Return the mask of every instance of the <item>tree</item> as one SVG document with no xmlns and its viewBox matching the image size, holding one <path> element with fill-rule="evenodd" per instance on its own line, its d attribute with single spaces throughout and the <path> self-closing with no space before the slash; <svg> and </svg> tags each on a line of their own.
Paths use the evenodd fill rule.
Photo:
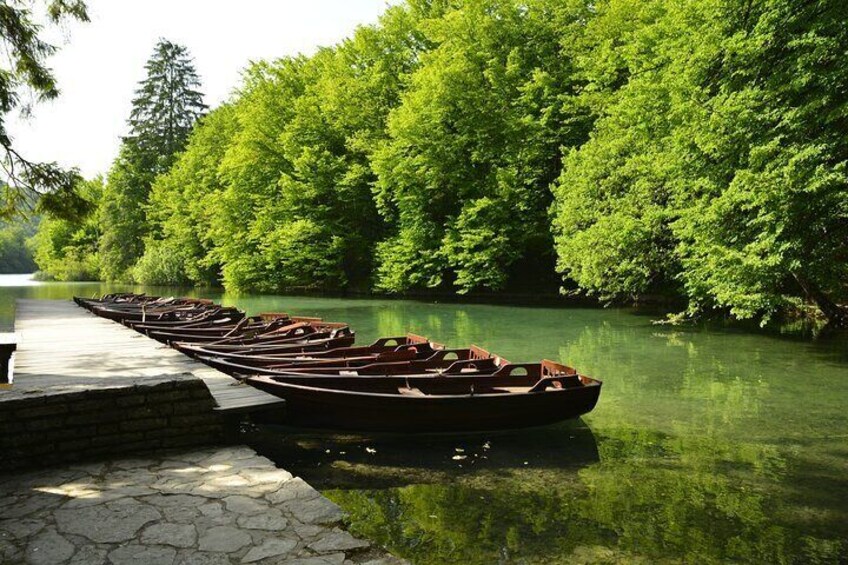
<svg viewBox="0 0 848 565">
<path fill-rule="evenodd" d="M 203 102 L 203 94 L 199 91 L 200 81 L 186 47 L 171 42 L 165 39 L 160 39 L 145 67 L 147 75 L 136 91 L 129 120 L 130 133 L 124 140 L 137 167 L 154 175 L 167 171 L 173 162 L 176 154 L 183 149 L 195 122 L 203 114 L 207 107 Z"/>
<path fill-rule="evenodd" d="M 289 170 L 291 166 L 279 147 L 279 137 L 284 127 L 294 116 L 293 102 L 303 92 L 305 56 L 271 62 L 254 63 L 246 72 L 243 86 L 234 105 L 235 118 L 238 124 L 238 130 L 226 150 L 219 166 L 220 177 L 226 187 L 213 209 L 212 224 L 212 236 L 216 248 L 213 255 L 221 262 L 223 283 L 228 288 L 239 290 L 275 290 L 275 265 L 269 264 L 264 255 L 269 246 L 267 229 L 270 222 L 265 208 L 278 196 L 277 183 L 282 172 Z"/>
<path fill-rule="evenodd" d="M 238 129 L 234 106 L 225 104 L 212 111 L 198 122 L 189 138 L 185 151 L 179 155 L 169 171 L 157 177 L 151 189 L 147 219 L 151 233 L 146 240 L 144 254 L 134 269 L 134 279 L 145 284 L 186 284 L 207 285 L 217 283 L 220 276 L 220 265 L 215 253 L 212 226 L 212 217 L 225 186 L 219 174 L 220 163 Z"/>
<path fill-rule="evenodd" d="M 128 145 L 123 145 L 117 158 L 109 172 L 103 192 L 101 205 L 99 210 L 102 233 L 100 240 L 101 270 L 101 278 L 110 281 L 125 281 L 130 279 L 130 270 L 144 250 L 144 237 L 148 230 L 144 206 L 154 177 L 151 171 L 140 169 Z"/>
<path fill-rule="evenodd" d="M 740 318 L 759 316 L 764 320 L 785 307 L 791 297 L 799 296 L 818 306 L 823 315 L 835 325 L 848 327 L 848 309 L 837 304 L 848 298 L 848 145 L 844 136 L 848 128 L 848 66 L 843 59 L 848 48 L 848 5 L 837 0 L 806 2 L 782 1 L 755 3 L 741 15 L 719 4 L 717 55 L 698 77 L 702 90 L 713 94 L 691 130 L 701 164 L 698 177 L 702 186 L 673 227 L 680 241 L 678 251 L 683 267 L 682 280 L 695 308 L 724 307 Z"/>
<path fill-rule="evenodd" d="M 351 288 L 368 289 L 373 268 L 373 247 L 383 235 L 384 223 L 378 214 L 372 194 L 372 186 L 376 179 L 370 160 L 373 152 L 386 137 L 386 120 L 390 111 L 400 103 L 400 94 L 425 45 L 417 28 L 424 15 L 405 6 L 387 9 L 377 26 L 361 26 L 351 37 L 332 49 L 326 49 L 312 58 L 307 68 L 309 79 L 302 94 L 294 103 L 295 116 L 285 127 L 280 137 L 281 150 L 292 167 L 281 173 L 278 183 L 280 196 L 266 207 L 273 222 L 268 226 L 269 238 L 276 242 L 266 254 L 279 276 L 276 287 Z"/>
<path fill-rule="evenodd" d="M 587 83 L 585 98 L 599 116 L 590 141 L 568 155 L 556 191 L 555 229 L 560 271 L 586 290 L 609 296 L 635 295 L 658 289 L 672 290 L 688 297 L 690 314 L 713 310 L 726 311 L 739 318 L 759 317 L 764 322 L 799 296 L 817 304 L 826 317 L 838 323 L 848 323 L 848 317 L 838 303 L 848 297 L 848 149 L 844 140 L 848 70 L 841 56 L 848 49 L 847 6 L 839 1 L 803 2 L 784 0 L 746 2 L 744 10 L 720 0 L 675 2 L 628 0 L 599 2 L 584 39 L 576 48 L 583 50 L 581 71 Z"/>
<path fill-rule="evenodd" d="M 417 66 L 418 56 L 427 45 L 417 27 L 440 3 L 417 2 L 388 9 L 377 25 L 358 28 L 353 37 L 332 48 L 323 48 L 311 58 L 300 57 L 255 65 L 247 75 L 245 85 L 234 105 L 240 128 L 220 165 L 221 177 L 228 185 L 217 205 L 215 237 L 227 288 L 273 291 L 297 288 L 327 289 L 368 288 L 372 269 L 372 246 L 382 235 L 383 225 L 370 191 L 376 178 L 369 157 L 386 135 L 385 121 L 389 111 L 398 104 L 409 73 Z"/>
<path fill-rule="evenodd" d="M 173 163 L 177 153 L 183 149 L 193 125 L 206 107 L 198 90 L 199 80 L 185 48 L 162 39 L 157 44 L 151 57 L 145 67 L 147 75 L 137 90 L 129 120 L 130 132 L 124 139 L 120 153 L 110 172 L 104 192 L 101 218 L 103 225 L 103 235 L 101 239 L 102 277 L 108 280 L 119 280 L 131 278 L 130 270 L 144 252 L 144 237 L 149 233 L 145 210 L 151 186 L 156 176 L 167 171 Z"/>
<path fill-rule="evenodd" d="M 37 205 L 42 211 L 65 217 L 72 217 L 85 211 L 86 201 L 73 191 L 80 176 L 75 169 L 64 170 L 55 163 L 37 163 L 29 161 L 14 148 L 11 135 L 6 129 L 5 116 L 17 108 L 29 112 L 28 106 L 22 103 L 22 97 L 28 90 L 36 101 L 55 99 L 60 94 L 52 72 L 46 65 L 46 58 L 55 52 L 56 48 L 39 37 L 41 27 L 35 22 L 30 3 L 13 1 L 0 3 L 0 38 L 7 60 L 0 72 L 0 146 L 4 152 L 0 160 L 7 181 L 0 188 L 0 218 L 8 218 L 33 211 Z M 67 20 L 89 21 L 85 4 L 80 0 L 51 0 L 44 3 L 49 21 L 54 24 Z"/>
<path fill-rule="evenodd" d="M 462 293 L 474 290 L 498 290 L 546 277 L 554 272 L 547 210 L 552 199 L 548 186 L 557 177 L 561 165 L 560 148 L 582 142 L 588 126 L 568 108 L 573 89 L 572 60 L 562 52 L 560 41 L 586 9 L 580 2 L 468 0 L 422 26 L 434 48 L 421 56 L 422 64 L 409 80 L 401 102 L 388 118 L 389 140 L 374 153 L 373 164 L 377 177 L 374 194 L 380 211 L 390 226 L 390 232 L 377 249 L 377 287 L 396 292 L 419 288 L 453 288 Z"/>
</svg>

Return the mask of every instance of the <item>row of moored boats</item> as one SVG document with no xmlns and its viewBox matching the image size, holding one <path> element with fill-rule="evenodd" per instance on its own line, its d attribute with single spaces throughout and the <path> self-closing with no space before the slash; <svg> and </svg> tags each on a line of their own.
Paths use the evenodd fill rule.
<svg viewBox="0 0 848 565">
<path fill-rule="evenodd" d="M 477 346 L 453 349 L 414 334 L 380 338 L 369 345 L 355 346 L 355 334 L 347 324 L 279 313 L 248 316 L 240 310 L 200 299 L 155 297 L 130 293 L 106 295 L 98 299 L 75 298 L 76 303 L 97 315 L 119 322 L 256 388 L 285 399 L 285 419 L 292 424 L 327 428 L 399 432 L 446 432 L 513 428 L 547 424 L 580 416 L 594 409 L 602 383 L 559 363 L 546 360 L 536 363 L 512 363 Z"/>
</svg>

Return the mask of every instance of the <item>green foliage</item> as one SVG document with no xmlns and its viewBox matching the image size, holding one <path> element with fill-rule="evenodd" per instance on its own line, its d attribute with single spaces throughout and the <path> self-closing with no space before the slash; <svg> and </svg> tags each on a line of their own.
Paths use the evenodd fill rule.
<svg viewBox="0 0 848 565">
<path fill-rule="evenodd" d="M 478 0 L 466 2 L 421 26 L 434 48 L 421 57 L 423 61 L 402 97 L 402 104 L 391 113 L 388 123 L 390 139 L 376 151 L 373 162 L 378 178 L 374 191 L 379 209 L 392 226 L 392 234 L 378 247 L 378 288 L 398 292 L 417 287 L 440 287 L 451 281 L 460 292 L 486 288 L 498 290 L 506 287 L 511 265 L 531 251 L 544 250 L 533 259 L 546 266 L 551 262 L 547 209 L 551 200 L 548 185 L 559 175 L 559 146 L 577 143 L 587 134 L 587 123 L 569 109 L 569 96 L 573 92 L 572 59 L 562 52 L 560 42 L 564 34 L 587 9 L 579 3 Z"/>
<path fill-rule="evenodd" d="M 133 268 L 132 273 L 133 279 L 141 284 L 154 285 L 183 285 L 191 283 L 186 273 L 185 265 L 190 259 L 187 251 L 170 241 L 149 240 L 145 247 L 145 252 Z"/>
<path fill-rule="evenodd" d="M 103 279 L 116 281 L 132 279 L 133 267 L 144 252 L 144 238 L 149 234 L 149 223 L 145 209 L 152 184 L 157 174 L 168 171 L 174 161 L 176 154 L 184 148 L 192 126 L 205 108 L 197 88 L 199 81 L 186 49 L 163 39 L 158 42 L 151 57 L 146 65 L 147 77 L 140 83 L 129 119 L 130 133 L 124 140 L 120 152 L 108 176 L 101 209 L 103 235 L 101 239 L 101 275 Z"/>
<path fill-rule="evenodd" d="M 23 221 L 19 220 L 7 222 L 0 221 L 0 274 L 17 274 L 34 272 L 36 267 L 32 254 L 26 244 L 26 240 L 35 233 L 37 222 L 33 220 Z"/>
<path fill-rule="evenodd" d="M 192 133 L 184 152 L 178 156 L 172 168 L 155 180 L 150 193 L 147 212 L 150 234 L 146 240 L 144 253 L 133 269 L 133 279 L 146 284 L 184 284 L 209 285 L 217 282 L 220 266 L 214 254 L 215 247 L 212 228 L 213 215 L 224 188 L 218 173 L 218 166 L 238 127 L 233 106 L 223 105 L 204 117 Z"/>
<path fill-rule="evenodd" d="M 81 181 L 75 188 L 75 192 L 88 203 L 88 208 L 92 210 L 88 215 L 71 219 L 44 217 L 39 224 L 37 232 L 28 242 L 39 270 L 40 278 L 59 281 L 98 280 L 100 271 L 100 259 L 98 249 L 98 242 L 101 235 L 100 224 L 100 217 L 96 210 L 97 203 L 102 200 L 103 188 L 103 180 L 99 177 L 89 181 Z"/>
<path fill-rule="evenodd" d="M 350 38 L 314 54 L 252 64 L 232 99 L 193 126 L 204 108 L 185 48 L 161 41 L 135 100 L 129 134 L 109 176 L 102 203 L 101 271 L 104 278 L 175 284 L 223 284 L 229 289 L 276 292 L 294 288 L 469 292 L 554 290 L 556 283 L 610 300 L 660 294 L 688 300 L 688 315 L 711 311 L 764 320 L 802 299 L 816 303 L 827 318 L 848 323 L 842 303 L 848 296 L 848 127 L 848 67 L 843 60 L 848 44 L 848 5 L 834 0 L 800 4 L 787 0 L 752 0 L 742 5 L 724 0 L 444 0 L 413 0 L 388 8 L 377 24 L 358 28 Z"/>
<path fill-rule="evenodd" d="M 371 250 L 375 242 L 382 234 L 382 225 L 371 194 L 371 186 L 375 179 L 369 161 L 371 151 L 385 137 L 385 121 L 390 109 L 398 104 L 400 91 L 406 76 L 414 65 L 420 47 L 415 30 L 416 19 L 407 9 L 389 9 L 381 20 L 380 27 L 363 27 L 335 49 L 322 51 L 311 60 L 306 70 L 308 81 L 302 94 L 295 103 L 295 115 L 280 136 L 281 148 L 292 169 L 283 172 L 279 180 L 280 196 L 270 212 L 281 233 L 272 232 L 271 238 L 284 237 L 290 230 L 303 236 L 308 230 L 314 237 L 302 241 L 303 260 L 311 264 L 322 254 L 324 268 L 318 269 L 310 279 L 310 271 L 294 272 L 280 260 L 270 261 L 286 272 L 282 276 L 301 280 L 300 286 L 341 288 L 349 285 L 365 287 L 372 271 Z"/>
<path fill-rule="evenodd" d="M 226 287 L 239 290 L 272 288 L 268 282 L 274 277 L 274 266 L 268 263 L 262 252 L 268 228 L 273 222 L 267 215 L 266 208 L 277 196 L 277 184 L 281 173 L 290 169 L 290 165 L 279 148 L 278 141 L 282 128 L 294 117 L 292 102 L 304 91 L 302 71 L 306 59 L 296 58 L 270 63 L 256 63 L 248 70 L 243 88 L 233 108 L 238 128 L 219 165 L 220 175 L 226 187 L 218 201 L 213 218 L 213 236 L 216 246 L 215 255 L 222 264 L 222 277 Z"/>
<path fill-rule="evenodd" d="M 130 279 L 130 269 L 142 254 L 144 249 L 143 238 L 147 231 L 145 212 L 143 207 L 153 177 L 149 171 L 138 170 L 130 155 L 128 147 L 124 146 L 110 171 L 104 188 L 100 214 L 103 234 L 100 239 L 101 269 L 101 278 L 111 281 L 126 281 Z"/>
<path fill-rule="evenodd" d="M 378 141 L 385 137 L 385 119 L 390 109 L 396 105 L 407 74 L 414 65 L 421 45 L 416 27 L 418 20 L 433 7 L 416 5 L 388 9 L 379 26 L 359 28 L 352 38 L 335 47 L 323 49 L 310 59 L 301 57 L 254 65 L 248 72 L 243 89 L 233 104 L 239 129 L 221 161 L 218 172 L 226 187 L 213 213 L 213 235 L 225 285 L 230 288 L 275 291 L 291 288 L 339 289 L 349 287 L 367 288 L 372 269 L 371 249 L 384 230 L 370 191 L 375 178 L 369 158 Z"/>
<path fill-rule="evenodd" d="M 704 81 L 706 87 L 718 93 L 709 100 L 709 114 L 704 117 L 699 147 L 704 173 L 713 189 L 687 206 L 675 228 L 681 242 L 679 251 L 684 269 L 682 278 L 695 306 L 710 304 L 729 308 L 736 317 L 767 316 L 784 304 L 786 294 L 804 292 L 817 302 L 827 316 L 832 316 L 825 297 L 846 298 L 848 271 L 848 151 L 844 136 L 848 122 L 848 68 L 843 57 L 848 45 L 848 7 L 842 2 L 831 1 L 800 5 L 786 1 L 757 6 L 746 18 L 724 23 L 721 47 L 725 61 L 724 68 Z"/>
<path fill-rule="evenodd" d="M 801 294 L 818 302 L 827 316 L 839 315 L 830 298 L 845 299 L 848 273 L 848 178 L 846 172 L 848 149 L 844 142 L 847 113 L 848 68 L 842 58 L 848 43 L 846 4 L 836 1 L 801 4 L 788 1 L 750 2 L 742 9 L 722 1 L 672 3 L 611 0 L 601 3 L 578 48 L 585 51 L 580 68 L 587 82 L 584 96 L 599 116 L 590 141 L 569 154 L 555 191 L 557 196 L 555 224 L 560 270 L 588 291 L 615 296 L 672 288 L 689 298 L 691 313 L 711 308 L 727 309 L 737 317 L 768 317 L 785 305 L 788 296 Z"/>
</svg>

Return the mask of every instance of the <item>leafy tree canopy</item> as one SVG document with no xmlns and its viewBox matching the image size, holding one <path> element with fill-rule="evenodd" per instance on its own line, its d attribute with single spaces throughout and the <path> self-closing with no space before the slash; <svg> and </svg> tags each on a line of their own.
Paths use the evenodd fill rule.
<svg viewBox="0 0 848 565">
<path fill-rule="evenodd" d="M 553 268 L 547 210 L 552 198 L 548 186 L 557 176 L 561 167 L 560 148 L 583 141 L 589 125 L 570 109 L 575 85 L 571 58 L 561 49 L 561 40 L 579 18 L 585 17 L 587 8 L 581 2 L 469 0 L 422 24 L 427 39 L 434 47 L 422 56 L 422 66 L 413 74 L 399 106 L 391 112 L 388 122 L 389 139 L 374 152 L 376 202 L 393 231 L 378 247 L 377 287 L 391 292 L 426 287 L 454 286 L 460 292 L 485 289 L 501 290 L 509 283 L 512 266 L 525 258 L 518 277 L 532 278 Z"/>
<path fill-rule="evenodd" d="M 276 292 L 300 288 L 446 292 L 555 291 L 558 286 L 612 300 L 631 300 L 658 293 L 688 303 L 687 314 L 714 312 L 763 321 L 800 303 L 815 304 L 827 319 L 848 324 L 843 304 L 848 300 L 848 76 L 848 4 L 839 1 L 751 0 L 411 0 L 388 8 L 376 25 L 360 27 L 346 40 L 310 55 L 252 64 L 234 97 L 204 120 L 197 79 L 185 49 L 163 41 L 157 46 L 134 102 L 129 134 L 103 191 L 99 263 L 104 277 L 205 284 L 220 280 L 230 289 Z"/>
<path fill-rule="evenodd" d="M 848 274 L 848 147 L 843 133 L 848 121 L 848 66 L 843 61 L 848 42 L 848 7 L 842 2 L 751 1 L 742 6 L 720 0 L 679 2 L 611 0 L 599 4 L 579 49 L 583 50 L 581 70 L 587 80 L 586 95 L 600 116 L 589 142 L 568 154 L 563 173 L 557 184 L 555 225 L 560 270 L 584 289 L 609 296 L 632 295 L 667 288 L 689 298 L 691 313 L 718 308 L 742 318 L 759 317 L 765 321 L 797 295 L 815 301 L 828 318 L 845 321 L 845 313 L 833 301 L 846 298 Z"/>
</svg>

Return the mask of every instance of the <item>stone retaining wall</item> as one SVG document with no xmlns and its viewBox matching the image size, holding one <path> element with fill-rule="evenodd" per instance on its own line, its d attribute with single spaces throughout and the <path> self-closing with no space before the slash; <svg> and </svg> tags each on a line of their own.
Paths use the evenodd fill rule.
<svg viewBox="0 0 848 565">
<path fill-rule="evenodd" d="M 71 392 L 15 394 L 0 401 L 0 471 L 57 464 L 162 448 L 204 445 L 222 441 L 223 437 L 223 421 L 213 410 L 215 404 L 205 384 L 191 375 L 178 376 L 170 375 L 160 381 L 151 379 L 128 386 L 108 387 Z"/>
</svg>

